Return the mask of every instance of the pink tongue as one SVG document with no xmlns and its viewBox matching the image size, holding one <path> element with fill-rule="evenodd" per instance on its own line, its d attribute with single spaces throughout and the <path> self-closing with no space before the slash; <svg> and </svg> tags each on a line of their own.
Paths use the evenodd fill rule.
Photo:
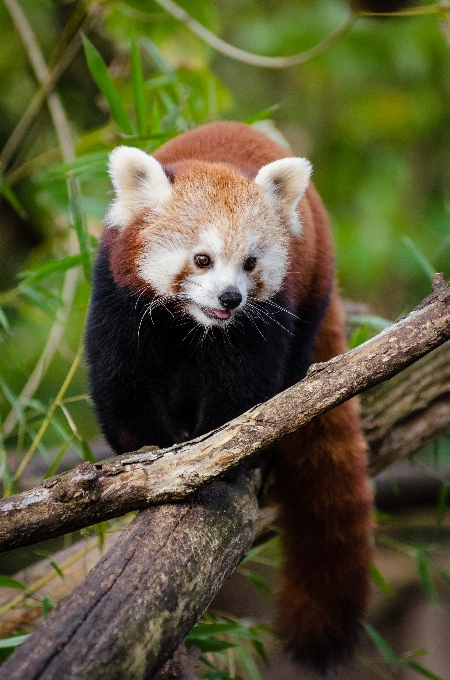
<svg viewBox="0 0 450 680">
<path fill-rule="evenodd" d="M 213 314 L 215 316 L 220 319 L 225 319 L 229 318 L 230 314 L 231 314 L 229 310 L 223 310 L 225 311 L 213 309 L 215 310 L 211 310 L 211 311 Z"/>
</svg>

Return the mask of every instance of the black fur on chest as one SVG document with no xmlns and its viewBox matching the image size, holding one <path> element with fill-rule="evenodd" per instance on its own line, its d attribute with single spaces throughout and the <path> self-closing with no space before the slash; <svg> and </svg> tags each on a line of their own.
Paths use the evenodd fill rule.
<svg viewBox="0 0 450 680">
<path fill-rule="evenodd" d="M 105 249 L 101 247 L 95 268 L 94 285 L 86 335 L 86 348 L 91 392 L 103 433 L 116 452 L 130 451 L 151 444 L 163 447 L 198 436 L 215 428 L 290 386 L 302 378 L 311 362 L 313 341 L 326 308 L 326 301 L 319 309 L 281 310 L 286 304 L 281 293 L 270 301 L 258 303 L 258 313 L 250 317 L 243 313 L 225 328 L 215 327 L 205 329 L 188 316 L 163 306 L 150 311 L 149 300 L 131 293 L 116 284 L 111 273 Z"/>
</svg>

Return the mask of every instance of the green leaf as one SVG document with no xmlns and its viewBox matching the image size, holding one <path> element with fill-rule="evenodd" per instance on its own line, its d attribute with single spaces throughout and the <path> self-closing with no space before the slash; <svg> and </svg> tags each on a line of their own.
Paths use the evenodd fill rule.
<svg viewBox="0 0 450 680">
<path fill-rule="evenodd" d="M 408 236 L 404 235 L 403 234 L 402 239 L 403 243 L 408 247 L 417 263 L 427 277 L 432 278 L 436 270 L 433 266 L 414 243 Z"/>
<path fill-rule="evenodd" d="M 241 646 L 236 651 L 236 656 L 242 664 L 246 670 L 248 674 L 252 680 L 259 680 L 261 677 L 255 661 L 252 655 L 245 647 Z"/>
<path fill-rule="evenodd" d="M 35 555 L 45 558 L 47 558 L 51 556 L 54 552 L 54 551 L 39 549 L 33 549 L 31 552 Z"/>
<path fill-rule="evenodd" d="M 48 302 L 48 294 L 44 295 L 43 291 L 41 291 L 31 286 L 23 285 L 21 289 L 24 296 L 27 298 L 47 316 L 53 321 L 56 321 L 56 313 L 54 309 Z"/>
<path fill-rule="evenodd" d="M 142 67 L 138 46 L 135 40 L 134 42 L 133 40 L 131 54 L 131 63 L 132 79 L 134 102 L 138 132 L 139 135 L 146 135 L 147 131 L 147 120 L 146 97 L 146 93 Z"/>
<path fill-rule="evenodd" d="M 67 173 L 72 172 L 74 176 L 78 176 L 82 178 L 83 174 L 95 168 L 100 168 L 106 176 L 106 168 L 109 154 L 108 150 L 82 155 L 68 162 L 62 163 L 48 170 L 46 174 L 52 179 L 56 176 L 59 177 L 65 177 Z"/>
<path fill-rule="evenodd" d="M 84 274 L 87 281 L 91 281 L 91 268 L 88 230 L 84 211 L 82 207 L 82 200 L 80 184 L 78 179 L 71 175 L 68 176 L 67 181 L 69 196 L 69 201 L 73 222 L 73 226 L 76 232 L 79 244 L 81 256 L 81 262 Z"/>
<path fill-rule="evenodd" d="M 56 603 L 49 597 L 45 596 L 42 601 L 42 609 L 43 617 L 46 618 L 50 612 L 50 611 L 56 607 Z"/>
<path fill-rule="evenodd" d="M 364 324 L 352 332 L 351 336 L 349 340 L 349 349 L 353 349 L 357 347 L 365 342 L 370 339 L 373 334 L 371 327 L 366 324 Z"/>
<path fill-rule="evenodd" d="M 23 643 L 31 634 L 24 634 L 2 639 L 0 639 L 0 648 L 8 648 L 15 647 Z"/>
<path fill-rule="evenodd" d="M 71 437 L 66 441 L 65 441 L 57 455 L 45 474 L 43 479 L 48 479 L 54 475 L 60 463 L 66 452 L 70 446 L 73 440 L 73 437 Z"/>
<path fill-rule="evenodd" d="M 393 594 L 394 590 L 386 580 L 379 570 L 375 564 L 369 564 L 369 573 L 372 581 L 386 593 L 389 594 Z"/>
<path fill-rule="evenodd" d="M 20 423 L 24 424 L 26 419 L 23 411 L 20 405 L 18 399 L 14 395 L 7 384 L 0 375 L 0 386 L 6 398 L 15 412 L 18 419 Z"/>
<path fill-rule="evenodd" d="M 418 550 L 415 554 L 416 565 L 418 570 L 419 576 L 423 587 L 428 597 L 431 602 L 436 603 L 439 601 L 438 593 L 429 572 L 427 558 L 422 550 Z"/>
<path fill-rule="evenodd" d="M 257 640 L 252 640 L 251 643 L 256 652 L 261 659 L 263 660 L 266 665 L 269 665 L 269 661 L 267 656 L 263 642 L 259 639 Z"/>
<path fill-rule="evenodd" d="M 81 263 L 81 254 L 76 254 L 78 255 L 69 256 L 46 264 L 34 270 L 26 270 L 20 273 L 19 276 L 24 279 L 24 283 L 27 285 L 41 281 L 55 274 L 65 273 L 70 268 L 77 266 Z"/>
<path fill-rule="evenodd" d="M 431 564 L 432 564 L 434 569 L 437 571 L 440 576 L 446 583 L 450 584 L 450 573 L 433 560 L 433 561 L 430 560 Z"/>
<path fill-rule="evenodd" d="M 155 89 L 160 87 L 164 87 L 167 85 L 171 85 L 177 83 L 177 77 L 175 73 L 170 73 L 172 74 L 167 74 L 153 77 L 145 81 L 145 87 L 148 89 Z"/>
<path fill-rule="evenodd" d="M 4 196 L 4 197 L 15 211 L 23 220 L 27 219 L 27 214 L 25 210 L 22 206 L 12 190 L 0 177 L 0 194 Z"/>
<path fill-rule="evenodd" d="M 450 486 L 448 483 L 444 483 L 441 487 L 438 503 L 437 516 L 437 526 L 440 527 L 446 515 Z"/>
<path fill-rule="evenodd" d="M 237 647 L 237 645 L 229 642 L 219 640 L 190 637 L 186 641 L 186 646 L 188 647 L 195 646 L 199 648 L 202 653 L 213 652 L 219 652 L 228 649 Z"/>
<path fill-rule="evenodd" d="M 421 665 L 414 661 L 408 661 L 407 664 L 408 666 L 423 676 L 432 680 L 445 680 L 440 676 L 438 676 L 427 669 Z"/>
<path fill-rule="evenodd" d="M 384 318 L 375 315 L 367 314 L 357 314 L 353 315 L 349 315 L 347 319 L 350 324 L 361 325 L 366 325 L 374 329 L 379 331 L 383 330 L 392 324 L 393 322 Z"/>
<path fill-rule="evenodd" d="M 140 38 L 140 43 L 146 50 L 153 61 L 157 69 L 162 72 L 168 74 L 175 74 L 174 68 L 166 61 L 157 47 L 154 42 L 149 39 L 150 38 L 144 36 Z"/>
<path fill-rule="evenodd" d="M 243 565 L 250 561 L 255 559 L 255 557 L 259 555 L 262 551 L 266 549 L 267 545 L 264 543 L 251 549 L 249 551 L 240 564 Z"/>
<path fill-rule="evenodd" d="M 98 537 L 99 541 L 99 545 L 100 551 L 103 550 L 106 533 L 107 526 L 107 522 L 103 521 L 95 525 L 95 531 Z"/>
<path fill-rule="evenodd" d="M 380 653 L 387 662 L 394 664 L 399 664 L 401 660 L 394 651 L 384 639 L 373 627 L 366 623 L 364 626 L 367 633 L 377 648 Z"/>
<path fill-rule="evenodd" d="M 8 576 L 2 575 L 0 575 L 0 587 L 12 588 L 17 589 L 23 590 L 27 590 L 27 587 L 23 584 L 16 580 Z"/>
<path fill-rule="evenodd" d="M 52 567 L 60 577 L 61 579 L 65 579 L 65 576 L 61 569 L 55 562 L 51 561 L 50 564 Z"/>
<path fill-rule="evenodd" d="M 0 325 L 6 332 L 10 332 L 10 327 L 8 319 L 4 311 L 0 307 Z"/>
<path fill-rule="evenodd" d="M 270 593 L 271 589 L 269 585 L 265 579 L 259 574 L 255 572 L 248 573 L 248 575 L 254 586 L 260 595 L 266 595 Z"/>
<path fill-rule="evenodd" d="M 123 133 L 130 136 L 134 134 L 133 128 L 129 120 L 115 85 L 101 56 L 92 43 L 84 36 L 82 36 L 83 44 L 88 65 L 89 70 L 94 80 L 107 102 L 112 116 Z"/>
<path fill-rule="evenodd" d="M 276 111 L 281 107 L 281 103 L 277 103 L 247 118 L 244 122 L 250 125 L 254 123 L 268 118 Z"/>
<path fill-rule="evenodd" d="M 86 461 L 93 463 L 97 463 L 94 455 L 89 445 L 86 440 L 82 439 L 80 443 L 81 443 L 81 447 L 83 455 L 83 460 Z"/>
<path fill-rule="evenodd" d="M 188 640 L 191 636 L 198 637 L 209 637 L 216 634 L 220 634 L 232 632 L 236 630 L 240 625 L 236 622 L 224 622 L 208 623 L 198 622 L 194 627 L 187 637 Z"/>
</svg>

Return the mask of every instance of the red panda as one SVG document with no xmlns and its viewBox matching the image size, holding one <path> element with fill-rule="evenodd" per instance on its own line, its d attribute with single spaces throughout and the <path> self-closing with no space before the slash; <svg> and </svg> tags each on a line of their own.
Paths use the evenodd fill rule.
<svg viewBox="0 0 450 680">
<path fill-rule="evenodd" d="M 86 338 L 91 393 L 104 435 L 118 454 L 152 444 L 165 447 L 206 433 L 299 381 L 313 361 L 325 361 L 346 350 L 343 315 L 336 292 L 333 249 L 326 211 L 310 180 L 311 167 L 307 159 L 290 157 L 286 150 L 257 130 L 243 124 L 220 121 L 186 132 L 163 145 L 152 157 L 137 148 L 122 146 L 111 152 L 109 170 L 115 192 L 98 252 Z M 296 658 L 323 671 L 350 655 L 368 599 L 372 497 L 366 474 L 366 454 L 355 402 L 346 403 L 278 443 L 273 454 L 284 552 L 278 603 L 279 626 Z"/>
</svg>

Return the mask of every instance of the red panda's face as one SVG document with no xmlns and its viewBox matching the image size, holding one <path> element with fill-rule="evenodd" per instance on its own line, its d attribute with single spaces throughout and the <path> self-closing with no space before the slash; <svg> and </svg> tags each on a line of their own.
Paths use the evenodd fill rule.
<svg viewBox="0 0 450 680">
<path fill-rule="evenodd" d="M 264 166 L 253 180 L 244 176 L 238 170 L 226 165 L 191 161 L 177 164 L 173 183 L 157 160 L 134 148 L 120 147 L 111 155 L 110 172 L 116 191 L 116 198 L 109 210 L 106 223 L 121 230 L 120 237 L 130 245 L 125 249 L 132 261 L 136 289 L 150 287 L 155 299 L 170 301 L 204 327 L 227 324 L 240 314 L 251 313 L 252 301 L 268 299 L 280 290 L 286 271 L 289 240 L 299 234 L 301 227 L 295 207 L 309 180 L 310 166 L 304 159 L 287 158 Z"/>
</svg>

